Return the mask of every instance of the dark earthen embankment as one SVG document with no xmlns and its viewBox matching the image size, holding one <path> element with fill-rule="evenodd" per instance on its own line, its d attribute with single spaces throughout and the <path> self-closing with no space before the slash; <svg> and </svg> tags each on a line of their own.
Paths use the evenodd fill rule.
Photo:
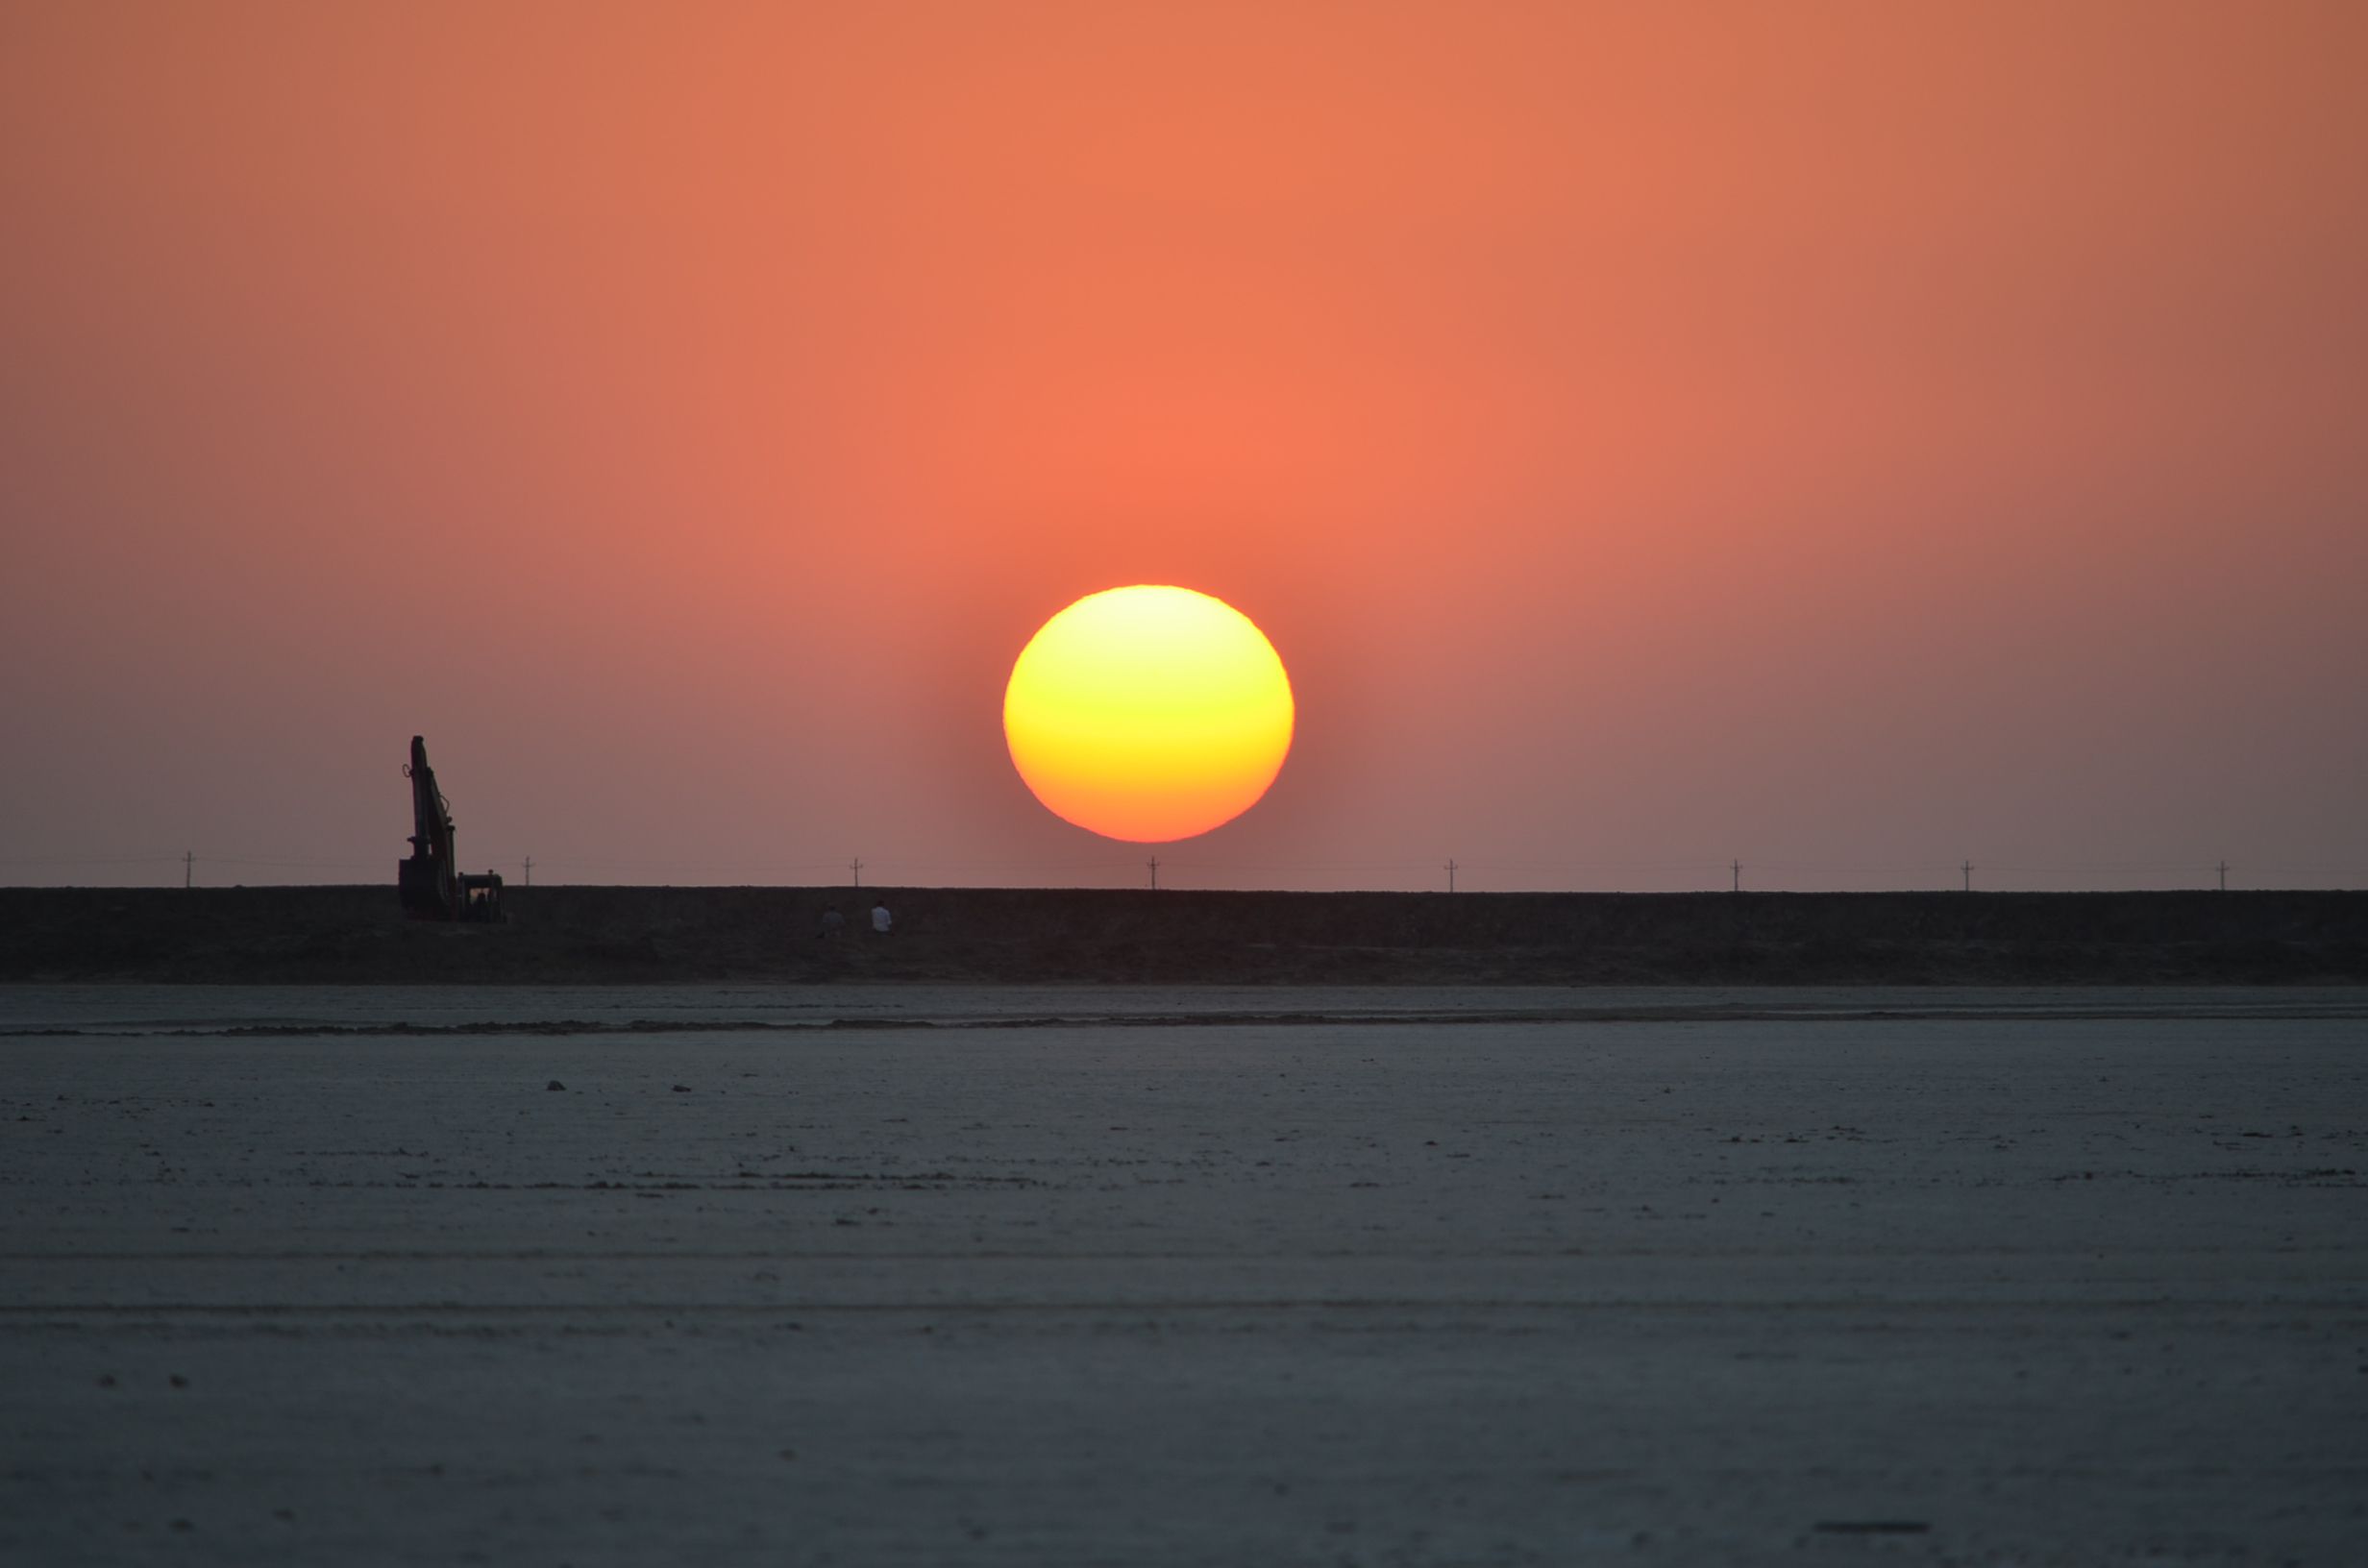
<svg viewBox="0 0 2368 1568">
<path fill-rule="evenodd" d="M 512 921 L 502 927 L 439 926 L 405 920 L 391 886 L 172 890 L 0 889 L 0 981 L 125 981 L 241 983 L 565 983 L 899 980 L 1056 982 L 1716 984 L 2245 984 L 2368 981 L 2368 894 L 2337 892 L 2035 894 L 1327 894 L 975 889 L 888 889 L 899 931 L 883 941 L 863 930 L 871 891 L 753 888 L 558 887 L 510 890 Z M 815 938 L 823 909 L 834 901 L 848 914 L 850 934 L 838 943 Z"/>
</svg>

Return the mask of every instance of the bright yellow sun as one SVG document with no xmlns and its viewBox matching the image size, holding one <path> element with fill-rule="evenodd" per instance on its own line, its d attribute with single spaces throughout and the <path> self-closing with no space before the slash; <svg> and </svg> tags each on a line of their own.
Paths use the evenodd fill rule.
<svg viewBox="0 0 2368 1568">
<path fill-rule="evenodd" d="M 1010 753 L 1021 775 L 1044 806 L 1071 822 L 1116 840 L 1161 843 L 1204 833 L 1240 815 L 1263 796 L 1282 767 L 1294 734 L 1295 703 L 1285 668 L 1268 639 L 1246 616 L 1213 597 L 1179 587 L 1140 585 L 1108 590 L 1079 600 L 1048 621 L 1019 655 L 1006 689 L 1003 723 Z"/>
</svg>

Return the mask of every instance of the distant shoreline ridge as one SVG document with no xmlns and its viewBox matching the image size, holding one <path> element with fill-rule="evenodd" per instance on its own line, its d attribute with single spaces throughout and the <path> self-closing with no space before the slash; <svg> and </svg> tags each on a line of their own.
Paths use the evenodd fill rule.
<svg viewBox="0 0 2368 1568">
<path fill-rule="evenodd" d="M 1961 985 L 2334 984 L 2368 982 L 2368 892 L 1853 893 L 1333 893 L 965 888 L 513 887 L 507 925 L 471 928 L 405 919 L 392 885 L 210 889 L 0 888 L 0 983 L 443 984 L 604 984 L 733 982 L 1489 985 Z M 895 910 L 895 934 L 876 938 L 859 915 L 880 896 Z M 822 936 L 822 914 L 832 903 L 848 918 L 843 935 Z"/>
</svg>

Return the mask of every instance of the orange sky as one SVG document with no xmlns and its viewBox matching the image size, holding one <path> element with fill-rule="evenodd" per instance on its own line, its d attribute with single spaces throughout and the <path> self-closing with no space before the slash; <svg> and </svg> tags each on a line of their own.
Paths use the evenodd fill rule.
<svg viewBox="0 0 2368 1568">
<path fill-rule="evenodd" d="M 2368 884 L 2368 7 L 2132 4 L 948 6 L 0 5 L 0 881 L 167 881 L 192 847 L 208 881 L 389 880 L 409 824 L 399 763 L 426 733 L 473 865 L 536 856 L 538 881 L 815 881 L 856 853 L 886 882 L 1133 882 L 1142 857 L 1050 818 L 1010 770 L 999 718 L 1010 660 L 1044 618 L 1087 591 L 1166 580 L 1222 596 L 1264 626 L 1293 672 L 1299 738 L 1265 804 L 1163 857 L 1162 885 L 1431 886 L 1453 854 L 1468 887 L 1722 885 L 1733 854 L 1758 886 L 1947 885 L 1965 855 L 1994 886 L 2190 884 L 2225 855 L 2241 882 Z"/>
</svg>

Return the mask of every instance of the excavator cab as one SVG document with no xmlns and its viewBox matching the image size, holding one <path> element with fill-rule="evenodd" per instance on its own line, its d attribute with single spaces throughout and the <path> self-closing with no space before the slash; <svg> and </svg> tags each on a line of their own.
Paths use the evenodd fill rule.
<svg viewBox="0 0 2368 1568">
<path fill-rule="evenodd" d="M 502 908 L 503 878 L 498 874 L 489 872 L 483 876 L 463 875 L 460 879 L 464 902 L 461 919 L 467 920 L 500 922 L 506 919 Z"/>
<path fill-rule="evenodd" d="M 455 856 L 455 826 L 428 761 L 423 737 L 414 736 L 405 772 L 412 786 L 414 820 L 410 856 L 399 863 L 399 895 L 404 912 L 412 919 L 448 921 L 501 922 L 506 919 L 502 902 L 503 878 L 498 874 L 469 875 L 458 872 Z"/>
</svg>

